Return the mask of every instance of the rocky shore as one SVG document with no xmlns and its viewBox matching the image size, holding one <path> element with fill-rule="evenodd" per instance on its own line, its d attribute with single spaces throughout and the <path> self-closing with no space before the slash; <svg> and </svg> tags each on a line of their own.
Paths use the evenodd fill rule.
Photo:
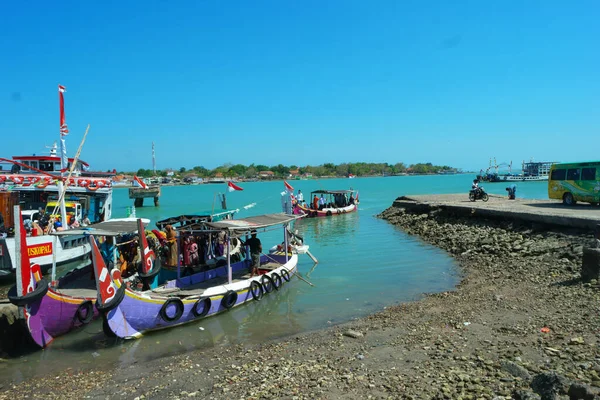
<svg viewBox="0 0 600 400">
<path fill-rule="evenodd" d="M 64 372 L 48 378 L 1 388 L 0 399 L 42 398 L 116 398 L 133 399 L 194 398 L 217 399 L 316 399 L 397 399 L 600 399 L 600 353 L 598 349 L 600 330 L 600 291 L 596 282 L 584 283 L 579 279 L 583 247 L 593 244 L 592 232 L 572 231 L 554 231 L 543 225 L 520 224 L 456 216 L 437 210 L 414 213 L 404 209 L 391 207 L 379 216 L 404 230 L 445 250 L 459 261 L 463 278 L 455 291 L 429 295 L 417 302 L 392 306 L 372 316 L 328 329 L 255 346 L 220 347 L 173 357 L 119 371 Z"/>
</svg>

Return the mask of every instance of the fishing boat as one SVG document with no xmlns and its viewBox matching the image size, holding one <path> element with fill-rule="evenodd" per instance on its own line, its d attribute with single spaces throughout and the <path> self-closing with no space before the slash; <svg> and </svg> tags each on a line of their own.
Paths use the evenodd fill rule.
<svg viewBox="0 0 600 400">
<path fill-rule="evenodd" d="M 358 195 L 358 191 L 350 190 L 317 190 L 312 192 L 309 199 L 311 203 L 304 203 L 296 202 L 293 208 L 293 214 L 304 215 L 310 217 L 324 217 L 349 213 L 357 211 L 359 202 Z"/>
<path fill-rule="evenodd" d="M 39 264 L 33 263 L 28 254 L 25 229 L 22 220 L 17 219 L 15 239 L 19 250 L 16 254 L 17 263 L 16 284 L 9 291 L 8 295 L 9 301 L 22 309 L 21 315 L 25 322 L 25 326 L 34 342 L 42 348 L 48 346 L 55 338 L 87 324 L 101 315 L 95 306 L 97 298 L 97 292 L 91 264 L 71 270 L 61 278 L 56 279 L 56 263 L 53 264 L 50 282 L 42 276 Z M 57 232 L 55 236 L 82 236 L 92 233 L 98 238 L 104 238 L 103 247 L 110 248 L 111 243 L 116 243 L 115 239 L 136 231 L 138 222 L 134 219 L 123 219 L 99 223 L 94 228 Z M 19 213 L 19 206 L 15 206 L 15 215 Z"/>
<path fill-rule="evenodd" d="M 26 237 L 28 253 L 32 261 L 40 266 L 42 274 L 51 268 L 54 256 L 58 265 L 89 258 L 90 247 L 84 237 L 69 236 L 53 242 L 51 236 L 39 233 L 37 229 L 31 229 L 34 222 L 42 228 L 61 217 L 61 229 L 68 229 L 72 222 L 91 224 L 110 219 L 112 212 L 112 173 L 90 171 L 90 165 L 77 157 L 67 158 L 65 137 L 68 132 L 64 115 L 63 87 L 59 85 L 60 113 L 60 156 L 56 142 L 48 155 L 13 156 L 12 159 L 0 158 L 0 220 L 4 220 L 4 227 L 0 226 L 0 276 L 14 274 L 16 267 L 16 248 L 13 233 L 17 220 L 21 219 L 19 215 L 13 215 L 13 205 L 20 204 L 23 211 L 29 211 L 33 219 L 29 219 L 27 228 L 32 233 Z"/>
<path fill-rule="evenodd" d="M 493 183 L 498 182 L 513 182 L 536 181 L 548 181 L 550 170 L 555 161 L 549 162 L 534 162 L 533 159 L 528 162 L 523 161 L 521 171 L 516 173 L 512 172 L 512 161 L 508 164 L 497 164 L 494 159 L 494 164 L 490 159 L 490 166 L 485 171 L 481 170 L 479 175 L 477 175 L 477 179 L 481 181 Z M 503 173 L 499 172 L 502 167 L 508 168 L 508 172 Z"/>
<path fill-rule="evenodd" d="M 99 253 L 94 241 L 91 241 L 94 268 L 99 296 L 99 305 L 104 311 L 106 333 L 125 339 L 138 338 L 148 332 L 184 324 L 224 312 L 253 300 L 260 300 L 264 294 L 279 290 L 284 282 L 288 282 L 297 271 L 298 253 L 282 252 L 260 256 L 259 274 L 254 276 L 249 274 L 250 254 L 247 248 L 244 258 L 237 262 L 232 262 L 231 255 L 232 241 L 249 235 L 253 231 L 266 231 L 281 225 L 286 229 L 290 223 L 299 217 L 280 213 L 252 217 L 236 220 L 224 220 L 206 223 L 206 229 L 189 231 L 190 235 L 200 236 L 224 233 L 226 242 L 226 264 L 164 283 L 154 288 L 138 291 L 124 285 L 117 270 L 110 272 Z M 153 270 L 156 258 L 142 235 L 144 260 L 143 264 L 148 271 Z M 288 242 L 285 233 L 284 241 Z"/>
</svg>

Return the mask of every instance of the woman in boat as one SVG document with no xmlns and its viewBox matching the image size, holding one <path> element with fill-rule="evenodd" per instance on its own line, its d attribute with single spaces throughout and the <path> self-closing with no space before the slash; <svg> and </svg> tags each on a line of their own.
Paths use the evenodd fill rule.
<svg viewBox="0 0 600 400">
<path fill-rule="evenodd" d="M 178 263 L 178 250 L 176 232 L 174 228 L 170 225 L 165 226 L 166 235 L 166 239 L 168 251 L 166 263 L 166 266 L 171 267 L 176 267 Z"/>
<path fill-rule="evenodd" d="M 312 205 L 314 210 L 318 210 L 319 208 L 319 199 L 316 194 L 313 199 L 313 203 Z"/>
</svg>

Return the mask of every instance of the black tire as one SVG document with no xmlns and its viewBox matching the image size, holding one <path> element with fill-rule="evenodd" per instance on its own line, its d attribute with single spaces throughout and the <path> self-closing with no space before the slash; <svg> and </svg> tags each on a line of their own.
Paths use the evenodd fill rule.
<svg viewBox="0 0 600 400">
<path fill-rule="evenodd" d="M 290 276 L 289 271 L 285 269 L 282 269 L 281 273 L 281 277 L 287 282 L 289 282 L 291 277 Z"/>
<path fill-rule="evenodd" d="M 193 315 L 197 318 L 206 316 L 210 310 L 212 302 L 210 298 L 211 297 L 205 297 L 207 298 L 200 299 L 193 304 L 192 311 Z M 201 302 L 204 306 L 202 310 L 202 312 L 198 312 L 198 306 Z"/>
<path fill-rule="evenodd" d="M 230 309 L 234 306 L 237 301 L 238 297 L 238 293 L 235 291 L 230 290 L 224 295 L 222 300 L 221 301 L 221 305 L 226 309 Z"/>
<path fill-rule="evenodd" d="M 570 193 L 565 193 L 563 197 L 563 203 L 566 205 L 571 206 L 576 204 L 576 202 L 574 199 L 573 195 Z"/>
<path fill-rule="evenodd" d="M 327 216 L 331 216 L 332 214 L 332 213 L 329 209 L 326 213 Z"/>
<path fill-rule="evenodd" d="M 482 197 L 481 197 L 484 202 L 486 202 L 490 199 L 489 198 L 488 194 L 484 192 L 483 194 L 482 192 Z"/>
<path fill-rule="evenodd" d="M 94 313 L 93 309 L 94 305 L 91 300 L 86 300 L 80 304 L 76 312 L 75 316 L 79 322 L 85 325 L 89 323 L 93 319 Z"/>
<path fill-rule="evenodd" d="M 160 317 L 166 322 L 172 322 L 176 321 L 181 318 L 184 310 L 184 305 L 182 301 L 178 298 L 173 298 L 173 297 L 166 300 L 166 301 L 161 308 L 159 312 Z M 175 315 L 171 316 L 167 315 L 167 308 L 173 303 L 176 307 L 176 311 Z"/>
<path fill-rule="evenodd" d="M 48 284 L 45 279 L 41 279 L 36 285 L 36 288 L 31 292 L 23 296 L 17 296 L 17 290 L 16 285 L 11 288 L 8 293 L 8 298 L 11 303 L 17 306 L 24 306 L 40 301 L 46 294 L 48 290 Z"/>
<path fill-rule="evenodd" d="M 473 202 L 477 199 L 476 198 L 474 192 L 470 192 L 469 195 L 469 200 Z"/>
<path fill-rule="evenodd" d="M 97 310 L 101 313 L 107 313 L 115 308 L 121 303 L 125 296 L 125 290 L 126 288 L 124 283 L 118 290 L 114 298 L 106 304 L 102 304 L 102 301 L 99 293 L 97 298 L 96 305 Z"/>
<path fill-rule="evenodd" d="M 149 272 L 147 274 L 141 273 L 143 272 L 138 272 L 138 276 L 145 284 L 147 281 L 148 285 L 152 279 L 159 273 L 162 267 L 161 263 L 159 258 L 156 258 L 154 264 L 153 269 Z"/>
<path fill-rule="evenodd" d="M 260 301 L 264 294 L 264 290 L 262 286 L 259 282 L 255 281 L 252 281 L 249 289 L 252 296 L 254 300 L 259 301 Z M 255 292 L 258 290 L 258 293 Z"/>
<path fill-rule="evenodd" d="M 261 278 L 263 288 L 265 293 L 270 293 L 274 290 L 275 286 L 273 279 L 269 276 L 265 274 Z"/>
<path fill-rule="evenodd" d="M 283 282 L 281 277 L 278 273 L 274 272 L 271 275 L 272 281 L 273 279 L 274 287 L 278 291 L 281 286 Z"/>
</svg>

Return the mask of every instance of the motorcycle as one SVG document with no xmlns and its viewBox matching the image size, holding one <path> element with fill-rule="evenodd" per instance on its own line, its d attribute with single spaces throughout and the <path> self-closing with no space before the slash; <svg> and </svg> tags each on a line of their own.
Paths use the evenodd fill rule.
<svg viewBox="0 0 600 400">
<path fill-rule="evenodd" d="M 475 189 L 471 189 L 469 193 L 469 200 L 473 202 L 479 199 L 484 200 L 482 201 L 486 202 L 490 199 L 488 195 L 483 188 L 484 187 L 479 187 Z"/>
</svg>

